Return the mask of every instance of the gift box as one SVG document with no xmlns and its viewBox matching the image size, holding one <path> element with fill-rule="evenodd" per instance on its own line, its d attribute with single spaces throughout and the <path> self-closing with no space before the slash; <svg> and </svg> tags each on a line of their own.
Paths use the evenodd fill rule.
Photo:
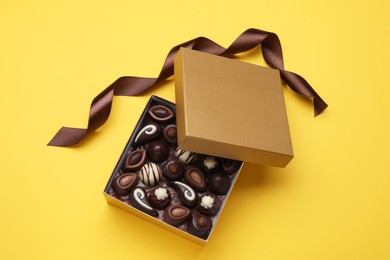
<svg viewBox="0 0 390 260">
<path fill-rule="evenodd" d="M 112 174 L 104 191 L 104 195 L 108 203 L 132 213 L 198 244 L 203 245 L 207 242 L 215 226 L 241 168 L 243 162 L 183 150 L 177 147 L 176 109 L 174 104 L 156 96 L 152 96 L 141 116 Z"/>
<path fill-rule="evenodd" d="M 209 239 L 242 167 L 242 161 L 284 167 L 293 158 L 293 154 L 279 71 L 192 50 L 188 49 L 181 49 L 175 59 L 175 75 L 176 105 L 153 95 L 141 116 L 109 180 L 104 192 L 107 201 L 112 204 L 147 220 L 198 244 L 204 245 Z"/>
</svg>

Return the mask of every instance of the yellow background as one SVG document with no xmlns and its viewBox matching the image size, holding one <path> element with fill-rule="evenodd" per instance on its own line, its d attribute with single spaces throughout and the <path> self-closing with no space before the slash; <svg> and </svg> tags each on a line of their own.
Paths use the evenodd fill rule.
<svg viewBox="0 0 390 260">
<path fill-rule="evenodd" d="M 390 229 L 389 104 L 390 33 L 389 0 L 305 1 L 205 1 L 22 1 L 0 0 L 0 150 L 0 208 L 0 259 L 146 259 L 390 259 Z M 286 68 L 305 77 L 330 106 L 325 113 L 313 119 L 312 105 L 288 89 L 284 89 L 295 156 L 290 165 L 283 169 L 261 166 L 245 165 L 208 245 L 202 248 L 145 221 L 107 204 L 102 193 L 113 168 L 149 96 L 115 98 L 111 116 L 107 124 L 80 146 L 73 148 L 46 147 L 46 144 L 61 126 L 85 127 L 91 99 L 121 75 L 156 76 L 170 47 L 201 35 L 227 46 L 243 31 L 251 26 L 277 33 L 282 43 Z M 153 93 L 174 101 L 174 86 L 172 82 L 152 91 Z M 262 65 L 259 50 L 240 59 Z"/>
</svg>

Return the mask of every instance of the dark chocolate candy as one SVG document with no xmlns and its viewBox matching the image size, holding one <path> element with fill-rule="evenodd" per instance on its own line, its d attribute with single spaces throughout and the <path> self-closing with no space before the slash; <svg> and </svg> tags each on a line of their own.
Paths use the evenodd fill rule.
<svg viewBox="0 0 390 260">
<path fill-rule="evenodd" d="M 210 191 L 218 195 L 226 195 L 229 190 L 231 185 L 231 181 L 229 177 L 226 175 L 219 172 L 214 174 L 209 178 L 208 185 L 208 187 Z"/>
<path fill-rule="evenodd" d="M 241 162 L 239 161 L 228 159 L 222 159 L 222 163 L 221 163 L 225 173 L 230 174 L 234 173 L 240 166 L 241 164 Z"/>
<path fill-rule="evenodd" d="M 173 118 L 174 118 L 174 113 L 168 108 L 162 105 L 155 105 L 148 110 L 148 112 L 152 119 L 158 122 L 167 122 Z"/>
<path fill-rule="evenodd" d="M 146 157 L 146 153 L 144 149 L 138 149 L 133 151 L 128 154 L 125 163 L 125 170 L 128 171 L 138 171 L 143 165 Z"/>
<path fill-rule="evenodd" d="M 158 163 L 164 162 L 168 157 L 170 152 L 170 150 L 169 146 L 166 142 L 160 141 L 154 141 L 152 142 L 147 144 L 147 148 L 146 151 L 148 158 L 151 162 Z"/>
<path fill-rule="evenodd" d="M 154 139 L 160 136 L 161 132 L 161 130 L 160 126 L 154 123 L 151 123 L 145 126 L 139 131 L 134 140 L 134 146 L 137 146 L 146 142 Z"/>
<path fill-rule="evenodd" d="M 158 216 L 158 212 L 154 209 L 152 207 L 149 202 L 147 198 L 146 192 L 143 187 L 136 186 L 131 192 L 131 199 L 130 204 L 134 207 L 143 212 L 152 216 L 156 217 Z"/>
<path fill-rule="evenodd" d="M 204 214 L 209 216 L 213 216 L 217 214 L 221 207 L 222 203 L 222 201 L 215 195 L 210 193 L 206 193 L 199 199 L 198 206 L 198 210 Z"/>
<path fill-rule="evenodd" d="M 171 125 L 166 126 L 163 131 L 163 136 L 165 140 L 169 143 L 173 144 L 177 144 L 177 129 L 175 124 L 171 124 Z"/>
<path fill-rule="evenodd" d="M 192 153 L 194 152 L 187 151 L 177 148 L 176 151 L 176 156 L 179 160 L 183 162 L 183 163 L 190 164 L 194 163 L 197 159 L 199 155 L 196 153 Z"/>
<path fill-rule="evenodd" d="M 163 187 L 159 187 L 157 188 L 152 190 L 149 194 L 149 201 L 151 205 L 155 208 L 160 209 L 160 210 L 165 208 L 169 205 L 171 204 L 172 198 L 172 197 L 168 189 Z"/>
<path fill-rule="evenodd" d="M 213 156 L 203 156 L 201 162 L 201 167 L 204 172 L 209 173 L 213 173 L 220 169 L 220 166 L 219 159 Z"/>
<path fill-rule="evenodd" d="M 206 238 L 212 226 L 212 222 L 211 218 L 202 214 L 196 214 L 188 221 L 187 226 L 187 231 L 191 234 L 201 238 Z"/>
<path fill-rule="evenodd" d="M 145 185 L 150 186 L 154 186 L 161 181 L 162 172 L 160 168 L 157 164 L 153 163 L 147 163 L 141 168 L 139 172 L 139 176 L 141 180 Z"/>
<path fill-rule="evenodd" d="M 116 194 L 122 196 L 127 194 L 130 193 L 131 189 L 135 186 L 137 185 L 139 178 L 137 174 L 135 173 L 126 173 L 118 176 L 113 180 L 112 187 Z"/>
<path fill-rule="evenodd" d="M 191 216 L 191 211 L 189 208 L 179 205 L 169 205 L 164 211 L 163 218 L 166 223 L 171 224 L 169 225 L 177 226 L 187 221 Z"/>
<path fill-rule="evenodd" d="M 176 181 L 169 183 L 169 185 L 176 191 L 184 205 L 191 208 L 195 206 L 196 205 L 198 200 L 198 196 L 196 192 L 188 185 L 182 182 Z"/>
<path fill-rule="evenodd" d="M 206 191 L 207 187 L 206 179 L 205 178 L 200 170 L 194 166 L 191 166 L 187 168 L 184 174 L 184 177 L 187 183 L 192 187 L 198 191 L 202 192 Z"/>
<path fill-rule="evenodd" d="M 170 160 L 172 161 L 168 161 L 164 166 L 162 172 L 163 172 L 163 176 L 169 180 L 175 180 L 179 179 L 182 175 L 184 170 L 182 165 L 179 161 L 175 160 Z"/>
</svg>

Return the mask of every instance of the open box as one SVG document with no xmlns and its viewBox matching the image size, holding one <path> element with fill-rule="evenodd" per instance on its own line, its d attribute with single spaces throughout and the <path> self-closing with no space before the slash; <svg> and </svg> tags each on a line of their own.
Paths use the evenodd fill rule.
<svg viewBox="0 0 390 260">
<path fill-rule="evenodd" d="M 155 96 L 151 97 L 112 174 L 104 191 L 105 198 L 108 202 L 197 243 L 203 245 L 207 242 L 213 230 L 231 191 L 242 165 L 240 161 L 283 167 L 293 158 L 292 147 L 279 71 L 188 49 L 181 49 L 175 59 L 175 75 L 176 105 Z"/>
</svg>

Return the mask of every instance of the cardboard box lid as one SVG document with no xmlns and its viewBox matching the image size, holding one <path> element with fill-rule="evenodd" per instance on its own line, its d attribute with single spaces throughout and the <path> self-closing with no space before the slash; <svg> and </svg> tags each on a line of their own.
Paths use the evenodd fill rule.
<svg viewBox="0 0 390 260">
<path fill-rule="evenodd" d="M 188 49 L 182 47 L 175 59 L 175 80 L 177 115 L 178 146 L 185 150 L 253 163 L 284 167 L 293 157 L 293 153 L 280 76 L 279 71 L 272 69 Z"/>
</svg>

